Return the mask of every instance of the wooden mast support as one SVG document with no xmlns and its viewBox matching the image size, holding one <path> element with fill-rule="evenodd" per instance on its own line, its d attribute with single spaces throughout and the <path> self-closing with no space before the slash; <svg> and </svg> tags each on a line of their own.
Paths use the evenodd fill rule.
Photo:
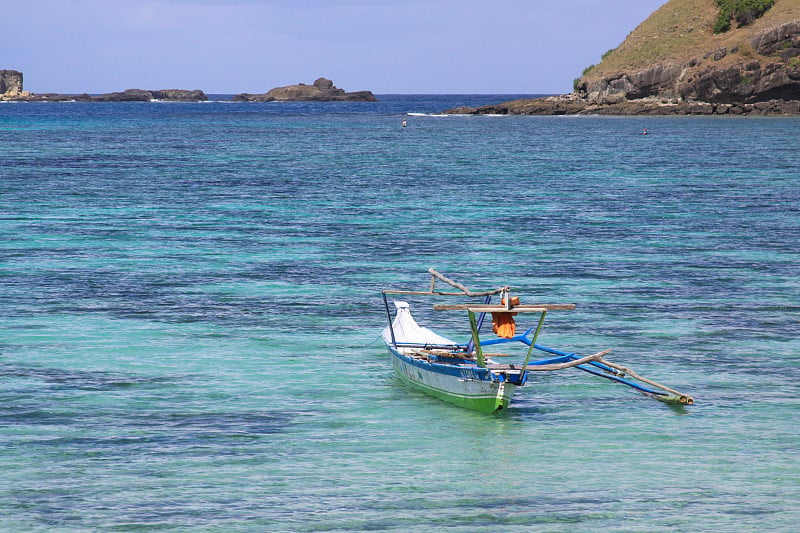
<svg viewBox="0 0 800 533">
<path fill-rule="evenodd" d="M 536 341 L 541 330 L 547 311 L 546 309 L 543 309 L 535 332 L 533 337 L 524 362 L 522 368 L 522 374 L 524 374 L 527 368 L 532 354 L 536 344 Z"/>
<path fill-rule="evenodd" d="M 486 366 L 482 349 L 479 338 L 479 332 L 477 322 L 474 311 L 469 310 L 468 313 L 472 336 L 473 342 L 475 349 L 477 360 L 477 366 L 482 368 Z"/>
</svg>

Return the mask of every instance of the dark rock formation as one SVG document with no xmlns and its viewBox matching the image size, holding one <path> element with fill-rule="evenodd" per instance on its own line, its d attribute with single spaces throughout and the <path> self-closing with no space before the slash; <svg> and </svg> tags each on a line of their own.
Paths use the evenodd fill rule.
<svg viewBox="0 0 800 533">
<path fill-rule="evenodd" d="M 156 100 L 181 101 L 207 101 L 208 99 L 204 91 L 197 89 L 193 90 L 175 89 L 164 89 L 157 91 L 153 91 Z"/>
<path fill-rule="evenodd" d="M 450 114 L 474 114 L 479 115 L 500 114 L 537 115 L 579 115 L 584 114 L 629 116 L 640 115 L 800 115 L 800 100 L 773 100 L 750 103 L 715 103 L 696 101 L 670 100 L 651 98 L 635 100 L 624 100 L 614 103 L 591 103 L 575 94 L 564 95 L 525 100 L 520 100 L 478 107 L 457 107 L 444 112 Z"/>
<path fill-rule="evenodd" d="M 332 81 L 324 78 L 319 78 L 310 86 L 302 83 L 295 85 L 274 88 L 266 93 L 260 94 L 242 93 L 233 97 L 234 101 L 268 102 L 273 101 L 340 101 L 363 102 L 377 102 L 371 91 L 346 92 L 342 89 L 335 87 Z"/>
<path fill-rule="evenodd" d="M 10 99 L 19 97 L 25 95 L 23 88 L 23 76 L 21 72 L 14 70 L 0 70 L 0 99 Z"/>
<path fill-rule="evenodd" d="M 745 65 L 740 64 L 718 69 L 711 67 L 703 68 L 677 83 L 675 88 L 682 99 L 704 101 L 714 103 L 733 103 L 738 102 L 751 103 L 777 99 L 800 99 L 800 65 L 792 66 L 781 63 L 768 63 L 764 65 L 756 61 Z"/>
<path fill-rule="evenodd" d="M 202 90 L 186 90 L 176 89 L 154 90 L 128 89 L 121 92 L 115 92 L 96 95 L 90 95 L 86 93 L 75 95 L 50 93 L 34 94 L 24 99 L 28 101 L 68 101 L 91 102 L 129 102 L 142 101 L 147 102 L 156 100 L 189 102 L 206 101 L 207 97 Z"/>
<path fill-rule="evenodd" d="M 761 32 L 750 39 L 750 43 L 756 52 L 763 55 L 769 55 L 781 50 L 781 56 L 785 57 L 783 53 L 789 49 L 789 57 L 794 57 L 800 55 L 800 51 L 796 50 L 800 45 L 800 21 L 793 21 Z"/>
<path fill-rule="evenodd" d="M 91 96 L 89 101 L 100 102 L 149 101 L 157 100 L 170 101 L 183 101 L 187 102 L 206 101 L 207 97 L 203 91 L 199 90 L 187 90 L 175 89 L 153 90 L 129 89 L 122 92 L 107 93 L 100 95 Z"/>
<path fill-rule="evenodd" d="M 668 96 L 682 71 L 680 67 L 672 65 L 656 65 L 647 69 L 633 73 L 623 73 L 613 76 L 607 77 L 595 82 L 584 82 L 578 85 L 577 90 L 583 97 L 595 103 L 606 103 L 611 104 L 623 101 L 663 95 Z"/>
</svg>

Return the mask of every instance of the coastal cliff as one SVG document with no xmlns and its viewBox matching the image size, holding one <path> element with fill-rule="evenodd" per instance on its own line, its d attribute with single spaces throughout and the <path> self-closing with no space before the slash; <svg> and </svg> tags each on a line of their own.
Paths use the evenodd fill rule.
<svg viewBox="0 0 800 533">
<path fill-rule="evenodd" d="M 259 94 L 242 93 L 234 96 L 233 101 L 265 102 L 276 101 L 339 101 L 362 102 L 376 102 L 377 100 L 371 91 L 365 91 L 347 92 L 342 89 L 335 87 L 331 80 L 324 78 L 318 78 L 313 85 L 300 84 L 274 88 L 265 93 Z"/>
<path fill-rule="evenodd" d="M 575 81 L 573 93 L 535 99 L 520 100 L 477 108 L 463 107 L 444 111 L 453 114 L 604 114 L 627 115 L 650 114 L 800 114 L 800 0 L 776 0 L 757 16 L 737 18 L 729 30 L 716 33 L 721 9 L 716 0 L 670 0 L 635 29 L 618 48 L 607 52 L 600 63 L 586 69 L 581 77 Z"/>
</svg>

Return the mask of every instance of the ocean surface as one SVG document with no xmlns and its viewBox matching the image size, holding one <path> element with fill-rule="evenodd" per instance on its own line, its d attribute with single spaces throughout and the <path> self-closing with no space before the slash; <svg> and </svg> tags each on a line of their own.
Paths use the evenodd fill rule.
<svg viewBox="0 0 800 533">
<path fill-rule="evenodd" d="M 4 531 L 400 531 L 405 532 L 796 531 L 800 517 L 800 120 L 793 118 L 675 117 L 436 117 L 446 107 L 502 102 L 514 95 L 446 96 L 378 95 L 380 103 L 0 103 L 0 528 Z M 510 284 L 525 302 L 577 303 L 575 312 L 550 312 L 539 342 L 585 354 L 612 347 L 609 359 L 695 397 L 695 406 L 671 408 L 617 384 L 572 370 L 534 376 L 505 413 L 491 415 L 465 410 L 407 389 L 395 376 L 379 335 L 387 322 L 380 291 L 385 288 L 426 289 L 432 267 L 476 290 Z M 464 317 L 411 299 L 418 321 L 454 338 L 467 338 Z"/>
</svg>

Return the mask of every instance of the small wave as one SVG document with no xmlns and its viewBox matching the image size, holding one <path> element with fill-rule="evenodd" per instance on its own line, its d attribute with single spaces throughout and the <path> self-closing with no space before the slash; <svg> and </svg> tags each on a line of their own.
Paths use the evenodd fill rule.
<svg viewBox="0 0 800 533">
<path fill-rule="evenodd" d="M 487 117 L 508 117 L 508 114 L 482 114 L 460 113 L 429 113 L 409 112 L 405 114 L 408 116 L 423 117 L 470 117 L 474 116 Z"/>
<path fill-rule="evenodd" d="M 186 100 L 181 100 L 159 99 L 150 99 L 149 101 L 150 103 L 169 104 L 192 103 L 200 103 L 200 101 Z"/>
<path fill-rule="evenodd" d="M 412 112 L 408 112 L 406 116 L 425 117 L 441 117 L 462 116 L 466 115 L 459 115 L 439 113 L 428 113 Z"/>
</svg>

